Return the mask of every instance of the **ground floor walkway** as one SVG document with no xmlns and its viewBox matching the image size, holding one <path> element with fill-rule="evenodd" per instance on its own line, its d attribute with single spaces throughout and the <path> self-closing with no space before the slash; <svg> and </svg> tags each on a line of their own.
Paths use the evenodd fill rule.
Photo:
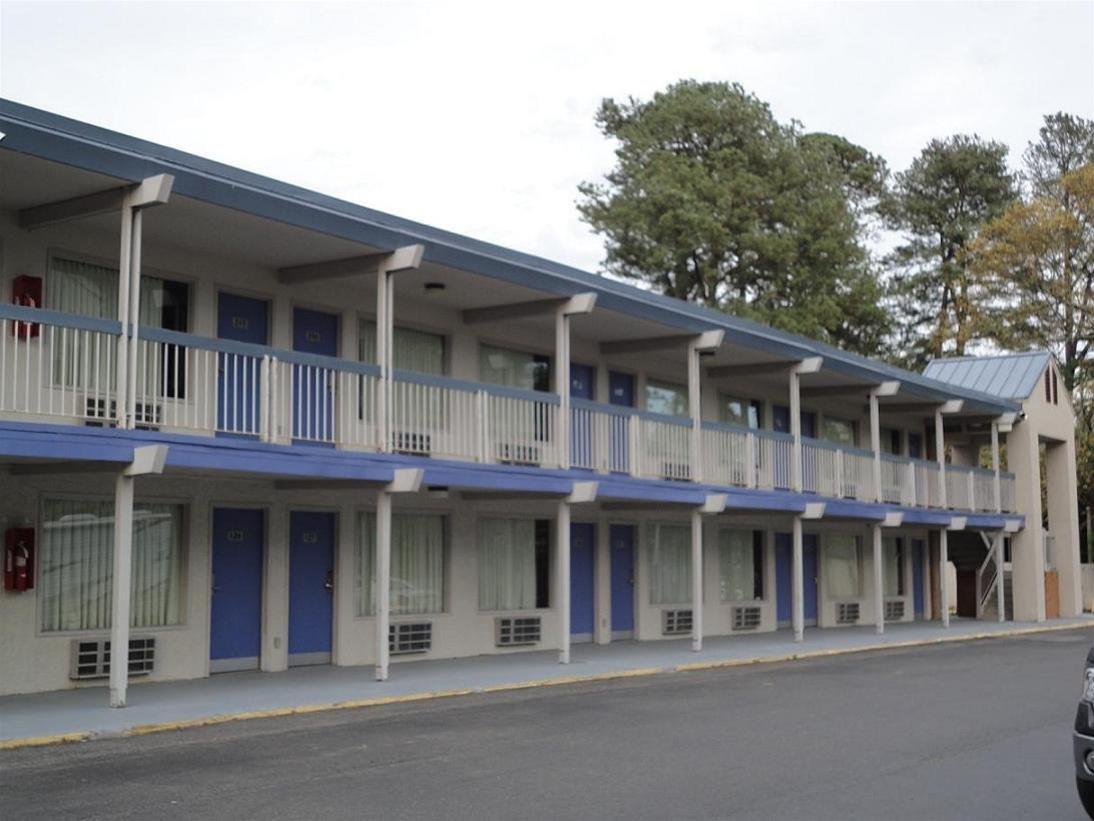
<svg viewBox="0 0 1094 821">
<path fill-rule="evenodd" d="M 574 645 L 570 665 L 560 665 L 554 650 L 395 664 L 388 682 L 373 681 L 373 667 L 308 667 L 273 673 L 231 673 L 187 681 L 144 683 L 130 687 L 128 708 L 110 709 L 106 687 L 99 687 L 0 697 L 0 748 L 35 743 L 143 733 L 224 721 L 501 690 L 742 664 L 791 660 L 797 658 L 926 643 L 987 638 L 1022 632 L 1094 627 L 1094 615 L 1039 623 L 995 622 L 953 619 L 949 628 L 926 622 L 887 625 L 885 635 L 877 636 L 872 627 L 807 630 L 804 643 L 794 644 L 790 631 L 706 638 L 702 652 L 692 652 L 689 640 L 624 641 L 602 646 L 586 644 Z"/>
</svg>

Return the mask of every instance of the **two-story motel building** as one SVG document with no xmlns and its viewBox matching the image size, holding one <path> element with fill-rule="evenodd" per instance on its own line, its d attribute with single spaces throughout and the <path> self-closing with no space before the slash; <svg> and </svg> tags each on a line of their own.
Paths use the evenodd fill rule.
<svg viewBox="0 0 1094 821">
<path fill-rule="evenodd" d="M 125 670 L 109 666 L 108 647 L 130 646 L 130 672 L 164 680 L 307 664 L 372 665 L 382 681 L 395 661 L 554 649 L 567 662 L 571 643 L 714 636 L 781 630 L 800 642 L 808 629 L 950 618 L 949 600 L 970 617 L 1036 620 L 1080 612 L 1072 413 L 1050 357 L 1041 356 L 1030 396 L 934 379 L 562 265 L 350 204 L 188 154 L 10 102 L 0 104 L 0 516 L 13 566 L 0 594 L 0 693 L 33 692 L 110 681 L 112 703 L 126 701 Z M 1050 490 L 1042 512 L 1038 462 L 1044 451 Z"/>
</svg>

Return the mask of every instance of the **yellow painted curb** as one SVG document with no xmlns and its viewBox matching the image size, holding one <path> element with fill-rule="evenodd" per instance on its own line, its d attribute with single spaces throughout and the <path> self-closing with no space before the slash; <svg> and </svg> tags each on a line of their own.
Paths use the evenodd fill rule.
<svg viewBox="0 0 1094 821">
<path fill-rule="evenodd" d="M 133 737 L 262 718 L 275 718 L 331 711 L 394 705 L 478 694 L 489 694 L 571 684 L 588 683 L 652 676 L 669 673 L 721 669 L 930 645 L 997 638 L 1004 638 L 1094 627 L 1093 623 L 1054 625 L 884 643 L 876 643 L 844 648 L 831 648 L 765 656 L 686 663 L 664 667 L 649 667 L 585 675 L 562 676 L 494 685 L 478 688 L 457 689 L 378 697 L 225 714 L 178 721 L 139 725 L 127 729 L 119 734 L 124 737 Z M 0 751 L 86 741 L 97 737 L 94 732 L 88 731 L 0 741 Z"/>
</svg>

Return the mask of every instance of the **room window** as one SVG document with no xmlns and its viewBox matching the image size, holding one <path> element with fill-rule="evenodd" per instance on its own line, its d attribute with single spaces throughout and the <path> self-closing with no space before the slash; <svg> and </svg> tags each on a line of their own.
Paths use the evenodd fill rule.
<svg viewBox="0 0 1094 821">
<path fill-rule="evenodd" d="M 880 441 L 882 452 L 895 455 L 900 455 L 902 451 L 902 438 L 901 431 L 895 429 L 881 428 L 880 433 Z"/>
<path fill-rule="evenodd" d="M 550 607 L 550 523 L 546 520 L 503 518 L 485 518 L 480 522 L 479 562 L 479 610 L 527 610 Z"/>
<path fill-rule="evenodd" d="M 823 438 L 827 441 L 854 447 L 856 441 L 854 422 L 835 417 L 825 416 L 823 420 L 822 430 Z"/>
<path fill-rule="evenodd" d="M 650 412 L 674 416 L 688 416 L 688 395 L 686 387 L 653 380 L 647 380 L 645 392 L 645 409 Z"/>
<path fill-rule="evenodd" d="M 763 552 L 764 536 L 763 531 L 722 529 L 719 534 L 720 586 L 720 599 L 724 602 L 763 600 Z"/>
<path fill-rule="evenodd" d="M 905 556 L 903 538 L 886 537 L 883 543 L 884 596 L 889 597 L 896 597 L 905 595 L 904 560 Z"/>
<path fill-rule="evenodd" d="M 758 400 L 750 400 L 723 394 L 719 395 L 719 418 L 721 422 L 751 429 L 760 429 L 762 425 L 762 416 L 763 404 Z"/>
<path fill-rule="evenodd" d="M 665 523 L 652 523 L 647 527 L 650 575 L 650 605 L 689 603 L 692 601 L 691 578 L 691 526 Z"/>
<path fill-rule="evenodd" d="M 859 598 L 861 594 L 861 549 L 857 537 L 851 535 L 833 534 L 825 537 L 824 546 L 824 573 L 829 598 L 840 599 Z"/>
<path fill-rule="evenodd" d="M 550 360 L 546 356 L 487 345 L 480 345 L 480 377 L 483 382 L 510 387 L 545 392 L 551 389 L 550 381 L 551 377 Z"/>
<path fill-rule="evenodd" d="M 390 613 L 397 616 L 438 613 L 444 611 L 445 541 L 445 519 L 438 515 L 393 514 L 391 528 Z M 357 615 L 374 615 L 376 610 L 376 521 L 374 513 L 362 513 L 359 520 L 357 560 Z"/>
<path fill-rule="evenodd" d="M 393 331 L 393 341 L 392 362 L 395 369 L 434 375 L 444 375 L 445 339 L 442 335 L 407 328 L 395 327 Z M 376 323 L 370 319 L 360 319 L 359 326 L 358 348 L 360 361 L 373 364 L 377 363 L 376 334 Z"/>
<path fill-rule="evenodd" d="M 43 503 L 39 580 L 42 631 L 103 630 L 111 628 L 114 521 L 114 504 L 106 501 L 47 499 Z M 183 508 L 178 505 L 138 503 L 134 504 L 131 597 L 131 627 L 141 628 L 177 625 L 182 621 Z"/>
</svg>

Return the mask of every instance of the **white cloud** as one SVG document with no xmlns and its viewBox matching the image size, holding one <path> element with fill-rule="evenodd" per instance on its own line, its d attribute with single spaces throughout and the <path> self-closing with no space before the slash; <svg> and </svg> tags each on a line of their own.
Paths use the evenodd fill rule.
<svg viewBox="0 0 1094 821">
<path fill-rule="evenodd" d="M 577 182 L 598 177 L 612 165 L 612 146 L 596 131 L 593 116 L 601 97 L 645 96 L 681 77 L 738 81 L 768 101 L 781 119 L 797 118 L 809 129 L 840 133 L 885 156 L 895 168 L 903 167 L 929 138 L 969 130 L 1009 143 L 1015 162 L 1045 114 L 1060 109 L 1094 117 L 1094 5 L 1087 3 L 607 3 L 497 4 L 425 2 L 309 3 L 0 3 L 0 95 L 426 222 L 595 270 L 601 257 L 601 242 L 577 219 Z"/>
</svg>

